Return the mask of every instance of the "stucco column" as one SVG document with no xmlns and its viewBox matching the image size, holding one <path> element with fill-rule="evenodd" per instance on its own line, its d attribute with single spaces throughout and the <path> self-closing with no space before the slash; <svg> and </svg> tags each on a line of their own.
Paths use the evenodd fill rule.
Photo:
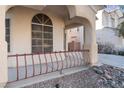
<svg viewBox="0 0 124 93">
<path fill-rule="evenodd" d="M 97 56 L 97 52 L 98 50 L 96 40 L 96 35 L 95 30 L 92 30 L 88 28 L 90 27 L 86 28 L 85 27 L 84 34 L 84 40 L 85 38 L 84 42 L 83 49 L 88 49 L 89 50 L 88 54 L 87 52 L 84 53 L 84 57 L 86 58 L 84 58 L 85 64 L 90 64 L 92 66 L 97 64 L 97 59 L 98 61 Z"/>
<path fill-rule="evenodd" d="M 0 9 L 0 87 L 4 87 L 7 82 L 8 78 L 8 73 L 7 70 L 8 72 L 7 63 L 7 44 L 5 40 L 5 6 L 2 6 L 1 4 Z"/>
</svg>

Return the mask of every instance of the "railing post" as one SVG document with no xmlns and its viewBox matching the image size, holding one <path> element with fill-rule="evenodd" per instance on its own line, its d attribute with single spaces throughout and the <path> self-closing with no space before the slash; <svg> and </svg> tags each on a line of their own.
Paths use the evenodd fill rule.
<svg viewBox="0 0 124 93">
<path fill-rule="evenodd" d="M 52 66 L 52 73 L 54 68 L 52 56 L 50 51 L 50 55 Z"/>
<path fill-rule="evenodd" d="M 83 55 L 82 54 L 83 50 L 80 50 L 79 52 L 81 63 L 82 66 L 83 64 Z"/>
<path fill-rule="evenodd" d="M 65 56 L 66 68 L 68 68 L 67 56 L 67 51 L 63 52 L 65 53 Z"/>
<path fill-rule="evenodd" d="M 71 63 L 71 58 L 69 54 L 70 52 L 69 50 L 68 52 L 70 63 L 70 67 L 71 69 L 71 65 L 72 61 Z"/>
<path fill-rule="evenodd" d="M 27 77 L 27 61 L 26 56 L 28 55 L 24 54 L 25 66 L 25 80 Z"/>
<path fill-rule="evenodd" d="M 38 53 L 40 65 L 40 74 L 42 74 L 42 65 L 40 55 L 40 53 Z"/>
<path fill-rule="evenodd" d="M 76 56 L 77 60 L 78 65 L 77 63 L 78 67 L 80 64 L 79 65 L 80 59 L 79 61 L 78 56 L 76 52 L 78 51 L 75 51 Z"/>
<path fill-rule="evenodd" d="M 32 60 L 33 68 L 33 77 L 35 75 L 35 71 L 34 60 L 33 54 L 30 56 L 32 56 Z"/>
<path fill-rule="evenodd" d="M 19 70 L 18 59 L 18 54 L 16 54 L 16 62 L 17 74 L 17 80 L 19 80 Z"/>
<path fill-rule="evenodd" d="M 58 59 L 55 51 L 55 55 L 57 63 L 57 71 L 59 68 L 59 66 Z"/>
<path fill-rule="evenodd" d="M 44 53 L 45 60 L 46 68 L 46 73 L 48 73 L 48 66 L 46 54 Z"/>
<path fill-rule="evenodd" d="M 70 53 L 72 57 L 70 57 L 74 59 L 72 61 L 71 59 L 72 66 L 70 67 L 73 67 L 73 63 L 75 67 L 75 59 L 73 53 L 75 51 L 71 51 Z"/>
<path fill-rule="evenodd" d="M 60 70 L 60 74 L 62 74 L 63 66 L 63 62 L 61 54 L 61 50 L 59 53 L 61 60 L 61 64 L 62 66 Z"/>
</svg>

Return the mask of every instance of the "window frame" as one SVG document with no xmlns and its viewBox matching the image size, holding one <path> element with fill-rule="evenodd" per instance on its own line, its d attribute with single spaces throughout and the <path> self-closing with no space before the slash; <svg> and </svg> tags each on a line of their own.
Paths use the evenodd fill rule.
<svg viewBox="0 0 124 93">
<path fill-rule="evenodd" d="M 39 13 L 41 14 L 36 14 L 32 19 L 32 23 L 31 24 L 32 28 L 32 53 L 43 52 L 52 52 L 53 50 L 53 24 L 49 25 L 48 26 L 45 22 L 44 24 L 43 22 L 44 19 L 41 19 L 37 18 L 41 21 L 38 21 L 43 23 L 39 23 L 33 22 L 34 18 L 38 16 L 36 15 L 45 16 L 47 18 L 44 22 L 49 21 L 52 23 L 52 21 L 47 15 L 43 14 Z M 34 37 L 33 38 L 33 34 L 34 32 L 36 36 L 38 36 L 36 34 L 39 33 L 42 35 L 40 39 L 40 37 L 36 38 L 38 37 Z M 38 26 L 41 26 L 41 29 L 39 30 L 34 30 L 33 25 L 35 26 L 36 24 L 36 28 Z M 44 28 L 47 27 L 51 27 L 49 28 L 46 29 L 50 29 L 51 28 L 51 31 L 45 31 Z M 49 37 L 45 38 L 44 34 L 50 34 L 50 37 L 48 38 Z M 50 42 L 51 42 L 51 44 L 49 43 L 48 42 L 46 46 L 44 42 L 47 42 L 45 41 Z M 38 39 L 40 43 L 41 42 L 43 44 L 38 44 Z M 44 51 L 48 48 L 49 48 L 48 51 Z M 35 43 L 33 43 L 34 42 L 35 40 Z M 39 49 L 41 50 L 36 50 Z M 40 47 L 37 47 L 38 46 Z"/>
</svg>

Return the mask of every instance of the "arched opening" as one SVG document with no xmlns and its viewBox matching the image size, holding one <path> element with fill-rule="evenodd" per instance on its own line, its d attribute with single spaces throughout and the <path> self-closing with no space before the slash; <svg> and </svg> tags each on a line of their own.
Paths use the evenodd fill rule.
<svg viewBox="0 0 124 93">
<path fill-rule="evenodd" d="M 84 26 L 82 25 L 77 27 L 71 28 L 66 30 L 66 50 L 71 51 L 82 50 L 83 48 L 82 47 L 84 43 Z"/>
<path fill-rule="evenodd" d="M 38 14 L 34 16 L 32 20 L 32 51 L 33 53 L 40 52 L 49 52 L 53 51 L 53 25 L 51 20 L 47 15 L 43 14 Z"/>
<path fill-rule="evenodd" d="M 92 41 L 92 28 L 91 24 L 88 19 L 81 17 L 76 16 L 76 17 L 73 18 L 67 22 L 66 23 L 66 27 L 65 27 L 66 31 L 64 32 L 67 34 L 68 32 L 65 32 L 68 31 L 69 29 L 72 33 L 70 34 L 75 34 L 76 37 L 77 35 L 77 39 L 81 39 L 80 40 L 76 40 L 76 41 L 80 41 L 81 46 L 79 45 L 81 50 L 82 48 L 83 50 L 83 45 L 86 44 L 90 44 Z M 66 42 L 66 51 L 68 46 L 67 44 L 67 40 Z M 73 31 L 74 32 L 71 31 L 72 29 Z M 72 37 L 73 38 L 74 35 Z"/>
</svg>

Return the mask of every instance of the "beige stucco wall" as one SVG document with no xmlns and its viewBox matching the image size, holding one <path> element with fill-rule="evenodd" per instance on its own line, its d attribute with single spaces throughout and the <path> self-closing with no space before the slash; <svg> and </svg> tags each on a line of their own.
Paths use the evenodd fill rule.
<svg viewBox="0 0 124 93">
<path fill-rule="evenodd" d="M 85 49 L 86 49 L 90 50 L 89 57 L 89 63 L 92 65 L 96 65 L 98 60 L 97 59 L 97 48 L 96 39 L 95 26 L 96 16 L 96 12 L 91 9 L 91 6 L 90 8 L 87 4 L 86 6 L 76 6 L 76 15 L 79 16 L 84 17 L 86 20 L 83 21 L 82 19 L 82 24 L 84 25 L 85 33 L 85 41 L 83 47 Z M 86 63 L 88 63 L 87 61 Z"/>
<path fill-rule="evenodd" d="M 82 5 L 84 6 L 80 5 L 78 6 L 76 6 L 76 14 L 79 16 L 81 16 L 87 19 L 88 19 L 88 20 L 91 24 L 93 29 L 95 30 L 95 26 L 96 14 L 88 5 Z"/>
<path fill-rule="evenodd" d="M 6 86 L 5 85 L 8 79 L 8 71 L 7 67 L 8 69 L 7 62 L 7 43 L 5 41 L 5 6 L 0 6 L 0 23 L 1 21 L 0 26 L 0 87 Z"/>
<path fill-rule="evenodd" d="M 32 46 L 31 42 L 32 38 L 31 40 L 31 31 L 32 31 L 31 27 L 31 23 L 33 16 L 37 14 L 37 13 L 41 13 L 43 12 L 39 11 L 23 7 L 15 7 L 11 9 L 7 12 L 7 17 L 10 17 L 11 19 L 11 36 L 10 41 L 11 47 L 10 51 L 12 51 L 8 54 L 26 53 L 31 53 L 31 44 Z M 43 13 L 47 15 L 48 16 L 49 16 L 53 23 L 53 51 L 58 51 L 63 50 L 64 46 L 63 48 L 64 41 L 63 39 L 64 31 L 64 24 L 63 20 L 54 14 L 53 14 L 49 12 L 45 12 Z"/>
</svg>

